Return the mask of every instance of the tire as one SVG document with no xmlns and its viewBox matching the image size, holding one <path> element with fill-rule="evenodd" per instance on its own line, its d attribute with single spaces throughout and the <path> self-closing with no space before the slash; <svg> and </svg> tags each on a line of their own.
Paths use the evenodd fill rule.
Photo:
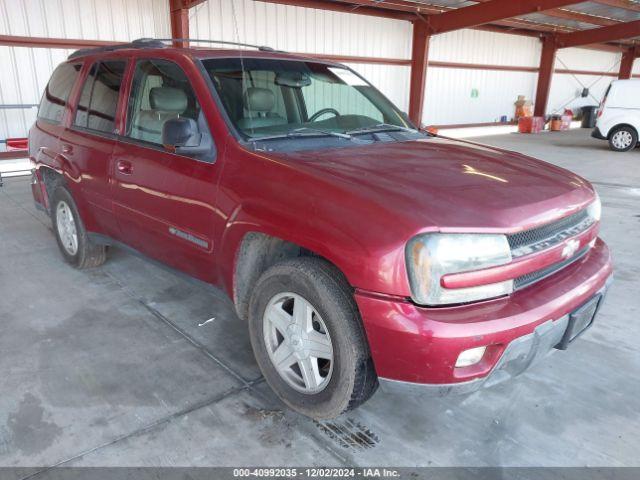
<svg viewBox="0 0 640 480">
<path fill-rule="evenodd" d="M 254 289 L 249 306 L 249 326 L 251 342 L 256 359 L 267 382 L 279 398 L 292 409 L 314 419 L 326 419 L 333 418 L 360 405 L 369 399 L 377 389 L 378 382 L 358 310 L 350 287 L 341 272 L 324 260 L 313 257 L 301 257 L 283 261 L 269 268 L 259 279 Z M 312 314 L 303 318 L 313 324 L 312 329 L 300 330 L 300 336 L 327 341 L 331 344 L 332 360 L 310 356 L 300 361 L 309 352 L 303 347 L 296 353 L 296 332 L 289 332 L 293 327 L 288 323 L 286 338 L 279 329 L 272 329 L 271 312 L 285 313 L 284 322 L 295 322 L 293 314 L 297 305 L 305 305 L 305 300 L 311 307 Z M 293 364 L 283 375 L 277 368 L 272 358 L 276 356 L 273 350 L 286 345 L 294 351 Z M 303 367 L 309 363 L 318 365 L 315 390 L 308 385 L 315 383 L 303 380 Z M 327 345 L 301 340 L 301 344 L 324 349 Z M 278 348 L 274 345 L 282 339 Z"/>
<path fill-rule="evenodd" d="M 76 268 L 81 269 L 101 266 L 106 260 L 107 246 L 97 245 L 91 242 L 78 212 L 77 207 L 70 193 L 64 185 L 56 185 L 51 199 L 51 218 L 54 232 L 60 250 L 65 261 Z M 75 245 L 70 244 L 69 230 L 65 232 L 65 225 L 69 226 L 71 223 L 75 232 Z M 72 222 L 67 221 L 69 214 Z"/>
<path fill-rule="evenodd" d="M 633 127 L 624 125 L 613 128 L 608 137 L 610 149 L 616 152 L 625 152 L 634 149 L 638 142 L 638 133 Z"/>
</svg>

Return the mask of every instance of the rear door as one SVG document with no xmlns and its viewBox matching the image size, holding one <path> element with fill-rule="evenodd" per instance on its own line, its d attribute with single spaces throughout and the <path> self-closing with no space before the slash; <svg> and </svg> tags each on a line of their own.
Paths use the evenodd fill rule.
<svg viewBox="0 0 640 480">
<path fill-rule="evenodd" d="M 219 216 L 215 211 L 216 185 L 221 165 L 216 163 L 215 147 L 207 154 L 192 157 L 171 153 L 162 146 L 162 129 L 165 121 L 179 117 L 187 117 L 196 121 L 204 140 L 212 141 L 211 133 L 201 107 L 201 102 L 183 68 L 175 62 L 165 59 L 138 59 L 134 66 L 128 102 L 126 129 L 113 153 L 114 173 L 113 201 L 117 219 L 124 242 L 142 252 L 167 264 L 205 280 L 213 274 L 212 259 L 214 228 Z"/>
<path fill-rule="evenodd" d="M 61 134 L 61 152 L 74 166 L 79 172 L 78 183 L 80 187 L 82 199 L 88 212 L 83 219 L 88 230 L 114 237 L 118 236 L 117 225 L 113 211 L 110 191 L 112 176 L 110 161 L 116 138 L 116 114 L 120 100 L 120 95 L 127 63 L 125 59 L 102 59 L 87 65 L 88 69 L 70 127 Z"/>
<path fill-rule="evenodd" d="M 69 110 L 71 97 L 83 66 L 83 62 L 73 62 L 60 64 L 54 71 L 44 91 L 39 107 L 36 121 L 29 133 L 29 143 L 34 160 L 51 166 L 60 167 L 60 158 L 58 158 L 60 152 L 59 139 L 65 129 L 65 115 Z M 34 184 L 34 197 L 42 199 L 41 193 Z"/>
</svg>

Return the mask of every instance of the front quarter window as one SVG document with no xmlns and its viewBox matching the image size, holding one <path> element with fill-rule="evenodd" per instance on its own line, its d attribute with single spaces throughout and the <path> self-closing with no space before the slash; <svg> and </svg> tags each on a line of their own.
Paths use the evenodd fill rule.
<svg viewBox="0 0 640 480">
<path fill-rule="evenodd" d="M 213 162 L 215 157 L 215 147 L 211 133 L 203 111 L 188 76 L 180 66 L 172 61 L 161 59 L 140 59 L 136 64 L 128 104 L 126 136 L 147 147 L 165 150 L 165 131 L 177 120 L 184 121 L 183 126 L 190 125 L 195 143 L 194 148 L 182 148 L 173 152 L 207 162 Z"/>
</svg>

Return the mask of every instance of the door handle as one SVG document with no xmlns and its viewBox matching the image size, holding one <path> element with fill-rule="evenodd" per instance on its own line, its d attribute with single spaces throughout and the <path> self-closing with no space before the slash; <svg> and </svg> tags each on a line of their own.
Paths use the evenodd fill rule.
<svg viewBox="0 0 640 480">
<path fill-rule="evenodd" d="M 121 160 L 117 162 L 117 171 L 125 175 L 131 175 L 133 172 L 133 167 L 131 163 L 127 161 L 125 161 Z"/>
<path fill-rule="evenodd" d="M 71 145 L 67 144 L 62 144 L 61 151 L 62 149 L 62 153 L 67 154 L 68 154 L 72 153 L 73 149 Z"/>
</svg>

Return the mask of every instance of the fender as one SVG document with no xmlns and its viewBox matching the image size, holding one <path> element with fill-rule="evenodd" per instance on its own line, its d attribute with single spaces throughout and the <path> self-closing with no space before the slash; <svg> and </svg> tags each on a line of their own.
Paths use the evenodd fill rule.
<svg viewBox="0 0 640 480">
<path fill-rule="evenodd" d="M 87 229 L 91 230 L 90 225 L 96 224 L 90 210 L 83 200 L 83 197 L 79 191 L 82 178 L 81 174 L 77 167 L 64 156 L 47 147 L 40 147 L 36 154 L 36 158 L 32 160 L 35 165 L 35 169 L 38 173 L 38 180 L 44 180 L 41 172 L 38 171 L 43 168 L 55 172 L 63 178 L 65 186 L 68 188 L 75 202 L 79 213 Z M 50 194 L 44 186 L 41 186 L 44 199 L 44 205 L 45 209 L 50 209 Z"/>
<path fill-rule="evenodd" d="M 221 205 L 225 221 L 218 238 L 216 281 L 233 297 L 233 280 L 240 247 L 245 236 L 251 232 L 261 233 L 291 243 L 325 258 L 340 270 L 353 287 L 371 291 L 404 296 L 410 296 L 404 249 L 406 245 L 404 238 L 411 238 L 414 232 L 412 223 L 392 209 L 388 210 L 379 204 L 374 206 L 369 199 L 352 193 L 345 184 L 349 182 L 314 170 L 290 159 L 264 155 L 234 147 L 231 142 L 225 156 L 225 169 L 220 181 Z M 297 185 L 293 190 L 288 185 Z M 234 192 L 227 197 L 225 192 Z"/>
<path fill-rule="evenodd" d="M 229 218 L 224 230 L 218 251 L 219 278 L 221 283 L 231 298 L 233 298 L 233 278 L 241 244 L 246 235 L 250 233 L 260 233 L 292 243 L 325 258 L 342 271 L 351 285 L 358 281 L 353 262 L 347 259 L 356 257 L 351 250 L 335 247 L 339 245 L 359 245 L 358 239 L 348 237 L 338 230 L 324 227 L 318 227 L 314 228 L 286 209 L 273 208 L 267 205 L 250 202 L 238 205 Z M 319 238 L 326 238 L 327 234 L 331 234 L 334 238 L 333 242 L 320 241 Z M 318 229 L 323 229 L 323 236 L 315 235 Z M 334 247 L 329 249 L 330 242 Z"/>
</svg>

